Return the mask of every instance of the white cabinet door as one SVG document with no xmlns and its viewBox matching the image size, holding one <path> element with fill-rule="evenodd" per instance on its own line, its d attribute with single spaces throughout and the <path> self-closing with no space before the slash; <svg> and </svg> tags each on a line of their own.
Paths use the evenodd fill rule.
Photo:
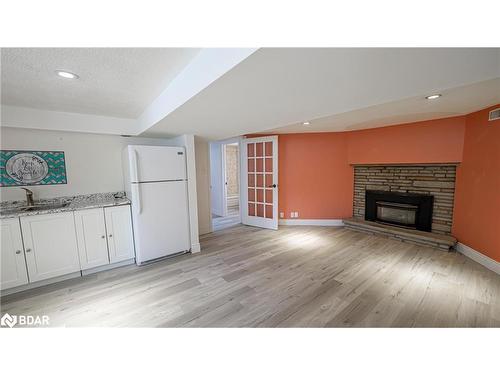
<svg viewBox="0 0 500 375">
<path fill-rule="evenodd" d="M 130 206 L 125 205 L 123 206 L 107 207 L 104 209 L 105 215 L 106 227 L 108 239 L 108 246 L 110 263 L 114 263 L 134 258 L 135 256 L 132 229 Z"/>
<path fill-rule="evenodd" d="M 31 282 L 34 282 L 59 276 L 77 271 L 80 271 L 80 267 L 73 212 L 62 212 L 64 213 L 49 214 L 21 217 L 21 224 L 29 276 Z"/>
<path fill-rule="evenodd" d="M 97 208 L 88 210 L 74 211 L 75 221 L 78 245 L 78 249 L 81 269 L 84 270 L 104 265 L 109 264 L 108 250 L 107 246 L 106 231 L 104 216 L 104 212 L 102 208 Z"/>
<path fill-rule="evenodd" d="M 28 277 L 25 258 L 23 245 L 22 241 L 20 224 L 18 218 L 1 220 L 1 282 L 0 286 L 2 290 L 26 284 L 28 283 Z"/>
</svg>

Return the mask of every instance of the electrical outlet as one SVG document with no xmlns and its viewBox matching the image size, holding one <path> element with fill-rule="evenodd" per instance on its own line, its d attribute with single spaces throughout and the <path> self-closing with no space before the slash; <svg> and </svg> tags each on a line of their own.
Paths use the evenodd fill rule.
<svg viewBox="0 0 500 375">
<path fill-rule="evenodd" d="M 284 216 L 284 212 L 280 212 L 279 216 L 280 214 L 280 218 L 282 218 L 283 220 Z"/>
</svg>

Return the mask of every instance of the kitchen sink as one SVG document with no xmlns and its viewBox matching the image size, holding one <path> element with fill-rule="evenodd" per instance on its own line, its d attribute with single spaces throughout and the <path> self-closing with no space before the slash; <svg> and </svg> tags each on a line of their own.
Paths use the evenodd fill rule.
<svg viewBox="0 0 500 375">
<path fill-rule="evenodd" d="M 33 206 L 24 206 L 11 208 L 0 210 L 0 214 L 2 215 L 6 215 L 20 213 L 25 212 L 40 211 L 51 210 L 63 208 L 68 206 L 70 202 L 64 202 L 64 203 L 42 204 L 36 204 Z"/>
<path fill-rule="evenodd" d="M 62 208 L 66 207 L 70 204 L 66 202 L 64 203 L 45 204 L 41 204 L 32 206 L 26 206 L 21 208 L 22 211 L 33 211 L 46 210 L 50 210 Z"/>
</svg>

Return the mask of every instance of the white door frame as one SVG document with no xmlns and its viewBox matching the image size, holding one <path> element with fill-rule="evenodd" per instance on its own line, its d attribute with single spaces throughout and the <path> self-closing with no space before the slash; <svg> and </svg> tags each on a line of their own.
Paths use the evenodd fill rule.
<svg viewBox="0 0 500 375">
<path fill-rule="evenodd" d="M 240 142 L 240 215 L 243 224 L 269 229 L 278 230 L 278 189 L 279 185 L 278 180 L 278 136 L 263 136 L 265 137 L 251 138 L 242 138 Z M 273 142 L 273 182 L 276 186 L 273 190 L 273 218 L 271 219 L 248 215 L 248 179 L 247 144 L 255 142 L 269 142 Z"/>
<path fill-rule="evenodd" d="M 221 145 L 220 149 L 221 155 L 220 154 L 221 166 L 221 174 L 220 178 L 222 179 L 221 183 L 222 189 L 222 210 L 223 216 L 227 216 L 227 187 L 226 182 L 227 178 L 226 173 L 226 152 L 225 147 L 229 144 L 238 144 L 240 154 L 240 158 L 238 160 L 240 173 L 238 173 L 239 196 L 240 204 L 241 205 L 242 188 L 241 185 L 241 141 L 242 137 L 235 137 L 232 138 L 214 142 L 210 142 L 212 143 Z M 241 207 L 240 205 L 239 216 L 239 221 L 241 224 Z M 209 198 L 212 199 L 212 190 Z M 210 216 L 212 213 L 210 210 Z M 212 165 L 210 160 L 210 165 Z M 211 153 L 208 154 L 211 155 Z M 211 175 L 210 178 L 211 181 Z"/>
<path fill-rule="evenodd" d="M 224 144 L 221 144 L 221 153 L 222 171 L 221 175 L 222 179 L 222 202 L 222 207 L 223 217 L 226 217 L 228 213 L 227 202 L 227 179 L 226 166 L 227 168 L 226 161 L 226 143 L 222 143 Z"/>
</svg>

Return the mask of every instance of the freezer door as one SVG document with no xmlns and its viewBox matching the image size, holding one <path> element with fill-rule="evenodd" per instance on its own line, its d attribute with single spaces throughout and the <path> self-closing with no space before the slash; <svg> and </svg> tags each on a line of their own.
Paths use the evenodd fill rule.
<svg viewBox="0 0 500 375">
<path fill-rule="evenodd" d="M 130 182 L 147 182 L 173 180 L 186 180 L 186 166 L 185 151 L 183 147 L 149 146 L 128 146 L 130 169 Z"/>
<path fill-rule="evenodd" d="M 190 249 L 190 241 L 188 211 L 187 181 L 177 181 L 175 182 L 141 183 L 132 184 L 132 211 L 136 249 L 136 259 L 138 264 L 154 259 Z"/>
</svg>

